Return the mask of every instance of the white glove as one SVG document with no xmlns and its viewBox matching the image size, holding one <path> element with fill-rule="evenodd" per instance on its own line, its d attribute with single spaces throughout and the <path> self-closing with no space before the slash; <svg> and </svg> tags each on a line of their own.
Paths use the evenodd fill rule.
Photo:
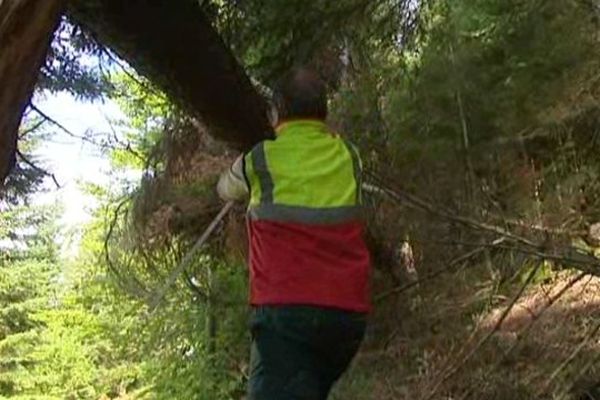
<svg viewBox="0 0 600 400">
<path fill-rule="evenodd" d="M 243 154 L 238 157 L 230 168 L 221 174 L 217 186 L 217 192 L 220 198 L 226 201 L 241 201 L 248 197 L 249 189 L 246 181 L 244 177 Z"/>
</svg>

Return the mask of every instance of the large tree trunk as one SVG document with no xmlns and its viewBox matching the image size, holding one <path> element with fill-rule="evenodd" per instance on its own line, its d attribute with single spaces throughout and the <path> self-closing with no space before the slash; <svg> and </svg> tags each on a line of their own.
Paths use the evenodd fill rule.
<svg viewBox="0 0 600 400">
<path fill-rule="evenodd" d="M 200 8 L 197 1 L 185 0 L 71 0 L 68 7 L 70 16 L 94 33 L 100 42 L 110 47 L 138 71 L 160 86 L 175 101 L 202 120 L 212 134 L 239 149 L 245 150 L 272 133 L 267 116 L 266 102 L 257 92 L 241 67 Z"/>
<path fill-rule="evenodd" d="M 18 130 L 22 115 L 30 101 L 40 68 L 44 60 L 54 31 L 59 21 L 62 8 L 63 0 L 0 0 L 0 187 L 14 165 L 17 142 Z"/>
</svg>

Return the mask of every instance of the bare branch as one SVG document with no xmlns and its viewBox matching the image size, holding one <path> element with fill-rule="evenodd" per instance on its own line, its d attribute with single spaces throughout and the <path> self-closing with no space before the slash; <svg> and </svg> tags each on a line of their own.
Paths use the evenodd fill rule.
<svg viewBox="0 0 600 400">
<path fill-rule="evenodd" d="M 91 144 L 101 149 L 120 150 L 125 150 L 143 162 L 145 161 L 145 158 L 138 152 L 133 149 L 130 143 L 124 143 L 119 139 L 113 126 L 107 118 L 107 122 L 112 132 L 114 142 L 119 145 L 124 147 L 119 147 L 108 145 L 105 143 L 100 143 L 84 135 L 80 135 L 73 132 L 60 123 L 33 104 L 30 104 L 30 108 L 43 118 L 46 121 L 56 126 L 57 127 L 69 136 Z"/>
<path fill-rule="evenodd" d="M 113 212 L 110 224 L 103 245 L 105 261 L 110 272 L 112 272 L 117 279 L 117 284 L 127 291 L 131 292 L 132 287 L 125 284 L 132 282 L 135 286 L 133 289 L 135 295 L 141 298 L 145 297 L 147 292 L 143 285 L 134 277 L 130 275 L 126 277 L 121 273 L 115 265 L 110 256 L 109 242 L 113 235 L 117 225 L 119 218 L 121 215 L 121 210 L 127 203 L 130 199 L 129 197 L 125 196 L 119 203 Z"/>
<path fill-rule="evenodd" d="M 482 244 L 480 248 L 475 249 L 451 261 L 445 267 L 432 272 L 424 276 L 419 279 L 391 289 L 378 295 L 373 302 L 378 303 L 393 295 L 397 295 L 411 288 L 419 285 L 424 282 L 432 280 L 446 273 L 456 272 L 454 267 L 480 254 L 489 246 L 497 245 L 505 241 L 504 237 L 495 240 L 489 245 Z"/>
<path fill-rule="evenodd" d="M 377 193 L 386 195 L 394 201 L 429 213 L 439 218 L 459 223 L 473 229 L 493 233 L 515 243 L 515 245 L 497 244 L 470 244 L 477 247 L 484 246 L 502 248 L 557 262 L 596 276 L 600 276 L 600 259 L 591 253 L 584 251 L 573 246 L 561 246 L 557 248 L 553 248 L 550 241 L 550 232 L 546 232 L 545 241 L 537 243 L 527 238 L 511 232 L 499 226 L 486 223 L 464 216 L 458 215 L 442 208 L 437 207 L 422 199 L 412 194 L 391 189 L 380 183 L 378 177 L 374 174 L 370 174 L 371 178 L 376 181 L 377 186 L 370 185 L 377 188 Z"/>
<path fill-rule="evenodd" d="M 586 336 L 574 350 L 553 372 L 550 376 L 545 383 L 543 391 L 545 393 L 547 393 L 552 383 L 556 381 L 559 374 L 581 353 L 585 348 L 588 343 L 597 335 L 600 330 L 600 322 L 598 322 L 588 333 Z"/>
<path fill-rule="evenodd" d="M 465 355 L 461 357 L 460 354 L 458 360 L 450 365 L 443 374 L 441 378 L 435 383 L 432 389 L 426 397 L 423 397 L 427 400 L 431 400 L 438 392 L 441 386 L 462 369 L 466 364 L 493 335 L 502 325 L 519 299 L 524 294 L 525 290 L 533 280 L 535 276 L 542 264 L 540 261 L 529 273 L 526 280 L 505 309 L 500 317 L 491 330 L 478 341 Z"/>
<path fill-rule="evenodd" d="M 50 173 L 34 164 L 34 163 L 27 158 L 19 149 L 16 149 L 16 153 L 21 160 L 35 170 L 39 172 L 43 175 L 51 178 L 53 181 L 57 189 L 60 189 L 61 187 L 55 175 L 51 173 Z"/>
<path fill-rule="evenodd" d="M 84 138 L 74 133 L 68 129 L 63 125 L 38 108 L 37 106 L 32 103 L 28 106 L 46 121 L 56 126 L 70 136 L 82 139 Z"/>
<path fill-rule="evenodd" d="M 40 128 L 43 124 L 47 122 L 45 119 L 42 119 L 33 126 L 21 132 L 20 133 L 18 138 L 19 140 L 23 138 L 30 133 L 34 132 L 35 131 Z"/>
<path fill-rule="evenodd" d="M 112 138 L 114 142 L 119 146 L 121 146 L 120 149 L 127 151 L 143 163 L 146 163 L 146 158 L 141 154 L 137 151 L 133 149 L 130 142 L 124 142 L 120 140 L 112 122 L 106 115 L 103 115 L 112 133 Z M 116 147 L 111 147 L 112 149 L 116 149 Z"/>
<path fill-rule="evenodd" d="M 163 93 L 153 88 L 138 78 L 135 74 L 131 72 L 131 68 L 129 68 L 107 48 L 104 46 L 100 45 L 101 52 L 112 62 L 120 68 L 126 76 L 142 88 L 147 92 L 156 95 L 160 95 L 161 97 L 165 97 Z"/>
<path fill-rule="evenodd" d="M 537 248 L 539 245 L 525 238 L 508 231 L 501 227 L 478 221 L 468 217 L 459 215 L 435 206 L 428 202 L 412 194 L 392 189 L 383 185 L 380 179 L 374 174 L 369 174 L 371 178 L 377 182 L 378 188 L 390 198 L 399 203 L 406 204 L 424 211 L 444 219 L 449 220 L 480 230 L 486 231 L 521 243 L 531 247 Z"/>
<path fill-rule="evenodd" d="M 493 369 L 498 367 L 507 360 L 508 357 L 514 350 L 523 340 L 545 313 L 550 308 L 571 289 L 579 282 L 589 274 L 582 272 L 565 284 L 556 294 L 549 298 L 543 308 L 536 313 L 533 313 L 529 310 L 531 318 L 526 326 L 520 330 L 516 340 L 512 344 L 494 364 Z M 461 399 L 466 399 L 471 397 L 474 388 L 469 388 L 464 394 Z"/>
</svg>

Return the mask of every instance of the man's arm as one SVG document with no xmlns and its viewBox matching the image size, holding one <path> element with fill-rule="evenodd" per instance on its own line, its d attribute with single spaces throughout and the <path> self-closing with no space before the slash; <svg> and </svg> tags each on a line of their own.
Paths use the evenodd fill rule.
<svg viewBox="0 0 600 400">
<path fill-rule="evenodd" d="M 242 201 L 248 197 L 249 190 L 244 175 L 243 155 L 240 155 L 230 168 L 221 174 L 217 186 L 217 191 L 220 198 L 226 201 Z"/>
</svg>

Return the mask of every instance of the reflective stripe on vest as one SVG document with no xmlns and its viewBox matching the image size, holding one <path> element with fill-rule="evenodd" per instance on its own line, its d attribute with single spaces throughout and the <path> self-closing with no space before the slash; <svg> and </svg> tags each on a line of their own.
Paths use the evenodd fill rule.
<svg viewBox="0 0 600 400">
<path fill-rule="evenodd" d="M 278 129 L 276 140 L 261 142 L 245 157 L 245 172 L 250 188 L 250 201 L 248 213 L 251 219 L 284 222 L 298 222 L 312 224 L 335 224 L 362 219 L 360 184 L 361 165 L 358 153 L 351 144 L 330 133 L 323 121 L 291 121 Z"/>
</svg>

